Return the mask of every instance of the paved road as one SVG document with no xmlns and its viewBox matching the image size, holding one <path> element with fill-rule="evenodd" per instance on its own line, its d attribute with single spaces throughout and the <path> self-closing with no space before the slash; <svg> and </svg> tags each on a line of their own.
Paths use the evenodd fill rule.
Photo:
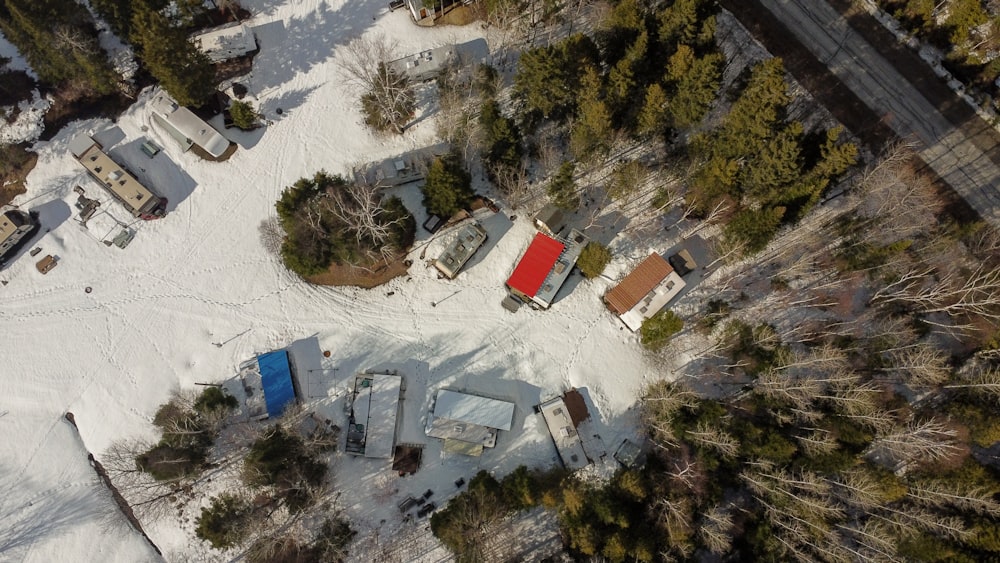
<svg viewBox="0 0 1000 563">
<path fill-rule="evenodd" d="M 990 131 L 984 136 L 990 141 L 983 146 L 984 133 L 982 120 L 957 127 L 951 123 L 914 87 L 825 1 L 811 0 L 760 0 L 761 4 L 769 10 L 824 64 L 857 96 L 883 118 L 886 123 L 898 136 L 916 141 L 919 156 L 987 221 L 1000 229 L 1000 167 L 990 156 L 1000 144 L 1000 134 Z M 972 139 L 977 136 L 978 144 Z"/>
</svg>

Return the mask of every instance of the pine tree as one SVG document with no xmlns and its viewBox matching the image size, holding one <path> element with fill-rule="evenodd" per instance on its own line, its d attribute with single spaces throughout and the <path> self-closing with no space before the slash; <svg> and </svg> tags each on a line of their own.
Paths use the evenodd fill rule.
<svg viewBox="0 0 1000 563">
<path fill-rule="evenodd" d="M 578 115 L 571 132 L 570 141 L 571 149 L 578 160 L 586 160 L 593 156 L 605 156 L 610 146 L 609 142 L 612 132 L 610 111 L 602 98 L 602 80 L 594 67 L 588 67 L 585 71 L 582 79 Z"/>
<path fill-rule="evenodd" d="M 464 169 L 461 158 L 458 154 L 453 152 L 443 157 L 436 159 L 430 166 L 425 183 L 421 190 L 424 196 L 423 203 L 428 212 L 448 219 L 466 206 L 475 195 L 471 188 L 471 178 L 468 172 Z"/>
<path fill-rule="evenodd" d="M 487 100 L 482 106 L 478 120 L 483 133 L 484 151 L 483 159 L 490 165 L 516 166 L 520 162 L 523 151 L 521 143 L 521 134 L 513 119 L 507 117 L 502 114 L 498 103 L 494 100 Z"/>
<path fill-rule="evenodd" d="M 112 30 L 116 34 L 121 38 L 126 39 L 130 37 L 131 33 L 131 22 L 133 14 L 133 5 L 144 0 L 90 0 L 90 4 L 99 15 L 108 23 Z"/>
<path fill-rule="evenodd" d="M 215 92 L 215 82 L 214 69 L 208 57 L 189 41 L 186 31 L 176 27 L 161 13 L 141 4 L 137 4 L 133 15 L 131 42 L 138 46 L 140 57 L 148 70 L 160 83 L 163 88 L 180 104 L 186 106 L 200 106 L 206 103 Z"/>
<path fill-rule="evenodd" d="M 641 136 L 650 136 L 660 133 L 666 128 L 668 115 L 668 100 L 665 92 L 662 86 L 657 83 L 653 83 L 646 90 L 643 105 L 637 119 L 637 123 L 636 132 Z"/>
<path fill-rule="evenodd" d="M 599 60 L 599 54 L 596 46 L 590 38 L 580 33 L 566 39 L 559 44 L 527 50 L 521 54 L 518 71 L 514 78 L 514 94 L 525 103 L 530 111 L 539 111 L 543 117 L 561 119 L 573 111 L 582 76 L 584 69 L 596 65 Z"/>
<path fill-rule="evenodd" d="M 575 165 L 571 162 L 564 162 L 547 187 L 547 192 L 554 204 L 562 209 L 569 211 L 574 211 L 578 208 L 580 203 L 578 195 L 576 193 L 576 185 L 573 177 L 575 172 Z"/>
<path fill-rule="evenodd" d="M 698 58 L 691 47 L 682 44 L 677 46 L 677 51 L 669 59 L 667 71 L 667 79 L 672 88 L 673 95 L 668 105 L 673 127 L 677 129 L 687 128 L 699 122 L 707 113 L 717 96 L 720 81 L 723 58 L 719 53 L 712 53 Z"/>
</svg>

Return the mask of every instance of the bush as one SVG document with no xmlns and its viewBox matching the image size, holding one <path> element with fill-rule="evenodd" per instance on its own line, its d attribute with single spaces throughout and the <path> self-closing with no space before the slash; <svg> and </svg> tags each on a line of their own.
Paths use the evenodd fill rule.
<svg viewBox="0 0 1000 563">
<path fill-rule="evenodd" d="M 214 498 L 210 507 L 202 509 L 201 514 L 196 521 L 196 536 L 209 542 L 214 548 L 225 549 L 238 544 L 246 538 L 249 530 L 248 522 L 251 515 L 251 508 L 247 500 L 232 494 L 223 494 L 218 497 Z"/>
<path fill-rule="evenodd" d="M 326 478 L 326 464 L 315 458 L 312 452 L 308 451 L 301 437 L 291 433 L 277 425 L 265 436 L 255 441 L 244 461 L 243 478 L 246 484 L 254 487 L 273 486 L 293 512 L 301 510 L 309 505 L 312 499 L 312 491 L 321 486 Z"/>
<path fill-rule="evenodd" d="M 155 480 L 166 481 L 179 479 L 200 472 L 207 456 L 207 448 L 194 444 L 177 447 L 170 444 L 164 440 L 149 450 L 136 457 L 136 465 L 140 470 L 149 473 Z"/>
<path fill-rule="evenodd" d="M 226 393 L 219 387 L 209 386 L 201 393 L 194 403 L 194 410 L 203 415 L 206 415 L 232 411 L 239 407 L 239 401 L 234 397 Z"/>
<path fill-rule="evenodd" d="M 609 249 L 602 244 L 595 241 L 591 241 L 583 249 L 577 261 L 577 265 L 584 276 L 588 279 L 593 279 L 601 274 L 611 259 L 611 254 Z"/>
<path fill-rule="evenodd" d="M 669 310 L 664 310 L 649 318 L 644 321 L 640 329 L 641 342 L 645 348 L 655 351 L 663 347 L 670 339 L 674 335 L 680 331 L 683 327 L 683 320 Z"/>
<path fill-rule="evenodd" d="M 460 154 L 454 152 L 435 160 L 431 165 L 427 175 L 426 181 L 421 190 L 424 196 L 423 203 L 429 213 L 443 217 L 448 218 L 467 206 L 475 194 L 471 188 L 471 178 L 469 174 L 464 168 Z"/>
<path fill-rule="evenodd" d="M 236 100 L 231 103 L 229 110 L 234 125 L 242 130 L 251 130 L 256 128 L 259 123 L 260 115 L 254 109 L 250 103 Z"/>
</svg>

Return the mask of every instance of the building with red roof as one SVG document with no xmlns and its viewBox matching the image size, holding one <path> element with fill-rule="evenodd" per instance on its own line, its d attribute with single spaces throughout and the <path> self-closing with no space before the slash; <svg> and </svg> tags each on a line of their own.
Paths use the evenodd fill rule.
<svg viewBox="0 0 1000 563">
<path fill-rule="evenodd" d="M 548 308 L 554 300 L 555 295 L 568 277 L 583 247 L 588 241 L 587 237 L 574 229 L 567 240 L 563 241 L 538 232 L 505 284 L 512 294 L 524 301 L 534 302 L 544 308 Z"/>
</svg>

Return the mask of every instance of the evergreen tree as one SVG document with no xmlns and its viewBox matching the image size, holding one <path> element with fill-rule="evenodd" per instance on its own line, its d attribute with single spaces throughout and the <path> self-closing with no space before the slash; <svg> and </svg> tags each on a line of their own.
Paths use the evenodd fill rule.
<svg viewBox="0 0 1000 563">
<path fill-rule="evenodd" d="M 547 187 L 547 192 L 554 204 L 562 209 L 569 211 L 574 211 L 578 208 L 580 203 L 578 195 L 576 193 L 576 185 L 573 177 L 575 172 L 575 165 L 571 162 L 564 162 Z"/>
<path fill-rule="evenodd" d="M 131 22 L 133 14 L 133 5 L 137 3 L 143 2 L 143 0 L 90 0 L 90 3 L 93 8 L 108 24 L 114 32 L 121 38 L 126 39 L 130 37 L 131 33 Z"/>
<path fill-rule="evenodd" d="M 543 117 L 561 119 L 573 111 L 584 69 L 597 64 L 599 60 L 599 54 L 596 46 L 590 38 L 581 34 L 570 36 L 559 44 L 527 50 L 520 55 L 518 71 L 514 78 L 514 94 L 525 103 L 529 111 L 538 111 Z"/>
<path fill-rule="evenodd" d="M 594 156 L 603 157 L 610 147 L 610 138 L 612 134 L 611 117 L 610 112 L 602 97 L 602 80 L 595 68 L 589 67 L 585 70 L 581 85 L 578 114 L 571 131 L 570 142 L 571 149 L 578 160 L 584 160 Z"/>
<path fill-rule="evenodd" d="M 653 82 L 646 90 L 643 105 L 637 119 L 636 133 L 641 136 L 650 136 L 661 132 L 666 128 L 668 113 L 668 100 L 662 85 Z"/>
<path fill-rule="evenodd" d="M 691 47 L 682 44 L 677 46 L 677 51 L 669 59 L 667 71 L 667 80 L 672 86 L 673 95 L 668 105 L 673 127 L 679 129 L 687 128 L 699 122 L 707 113 L 717 96 L 720 82 L 723 57 L 717 53 L 711 53 L 699 58 Z"/>
<path fill-rule="evenodd" d="M 148 70 L 160 83 L 163 88 L 180 104 L 186 106 L 200 106 L 206 103 L 215 92 L 215 82 L 214 69 L 208 57 L 189 41 L 186 31 L 171 24 L 167 17 L 143 4 L 136 4 L 133 16 L 131 41 L 139 48 L 139 55 Z"/>
<path fill-rule="evenodd" d="M 234 125 L 243 130 L 250 130 L 255 128 L 259 124 L 260 115 L 254 109 L 250 103 L 238 100 L 236 100 L 231 103 L 229 110 Z"/>
<path fill-rule="evenodd" d="M 702 31 L 701 23 L 706 19 L 702 16 L 711 6 L 711 0 L 677 0 L 671 5 L 658 13 L 659 27 L 659 34 L 661 42 L 668 45 L 679 42 L 684 43 L 693 43 Z"/>
<path fill-rule="evenodd" d="M 462 209 L 471 201 L 475 194 L 471 188 L 471 178 L 468 172 L 464 169 L 460 154 L 453 152 L 445 156 L 437 159 L 432 163 L 428 172 L 425 183 L 421 190 L 424 196 L 423 203 L 428 212 L 442 217 L 449 218 Z"/>
<path fill-rule="evenodd" d="M 104 95 L 115 91 L 118 78 L 97 39 L 97 32 L 89 12 L 81 4 L 56 0 L 4 0 L 0 10 L 0 30 L 22 52 L 42 81 L 54 86 L 73 81 L 86 83 L 87 89 L 99 95 Z"/>
<path fill-rule="evenodd" d="M 626 114 L 633 110 L 632 103 L 635 97 L 639 79 L 638 75 L 642 75 L 641 66 L 647 54 L 648 48 L 648 35 L 644 29 L 632 45 L 628 48 L 623 58 L 616 63 L 609 73 L 607 99 L 610 106 L 618 109 L 619 113 Z"/>
<path fill-rule="evenodd" d="M 520 131 L 513 119 L 507 117 L 502 114 L 499 104 L 494 100 L 489 100 L 483 103 L 478 120 L 483 133 L 484 151 L 483 157 L 487 164 L 509 166 L 516 166 L 520 161 L 523 153 Z"/>
</svg>

